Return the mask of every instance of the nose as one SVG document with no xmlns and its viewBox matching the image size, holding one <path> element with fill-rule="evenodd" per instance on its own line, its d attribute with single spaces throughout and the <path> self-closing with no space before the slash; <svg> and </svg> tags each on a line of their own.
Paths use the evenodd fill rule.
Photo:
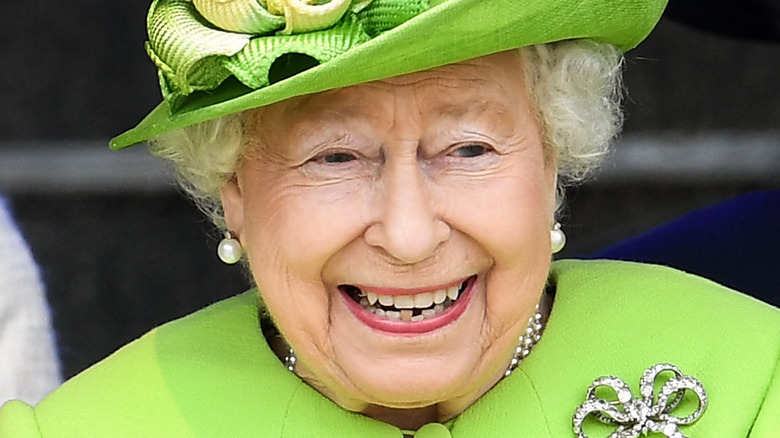
<svg viewBox="0 0 780 438">
<path fill-rule="evenodd" d="M 443 219 L 434 202 L 431 184 L 414 158 L 405 164 L 387 165 L 381 183 L 377 187 L 375 195 L 377 202 L 373 205 L 379 211 L 375 221 L 365 230 L 364 239 L 369 245 L 381 248 L 398 261 L 409 264 L 423 261 L 432 255 L 438 246 L 449 238 L 452 229 Z"/>
</svg>

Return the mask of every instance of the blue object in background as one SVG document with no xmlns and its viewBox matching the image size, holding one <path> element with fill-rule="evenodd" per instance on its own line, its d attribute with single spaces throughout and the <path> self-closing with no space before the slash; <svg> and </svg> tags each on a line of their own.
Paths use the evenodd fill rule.
<svg viewBox="0 0 780 438">
<path fill-rule="evenodd" d="M 716 205 L 693 212 L 632 238 L 623 241 L 587 256 L 585 258 L 606 258 L 666 265 L 710 279 L 780 307 L 780 190 L 750 193 Z"/>
</svg>

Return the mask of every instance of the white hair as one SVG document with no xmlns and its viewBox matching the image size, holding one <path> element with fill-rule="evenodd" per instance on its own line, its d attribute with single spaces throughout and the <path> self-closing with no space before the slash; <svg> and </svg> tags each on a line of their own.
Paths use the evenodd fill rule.
<svg viewBox="0 0 780 438">
<path fill-rule="evenodd" d="M 623 58 L 621 52 L 613 46 L 588 40 L 577 40 L 534 46 L 520 50 L 525 68 L 525 82 L 534 103 L 542 130 L 545 144 L 554 158 L 558 176 L 557 186 L 558 192 L 557 201 L 558 213 L 563 201 L 565 188 L 583 182 L 595 172 L 608 154 L 613 141 L 622 129 L 623 119 L 621 104 L 623 92 L 622 75 Z"/>
<path fill-rule="evenodd" d="M 622 90 L 622 54 L 613 46 L 588 40 L 576 40 L 537 45 L 519 49 L 523 62 L 525 83 L 536 109 L 548 157 L 558 170 L 558 211 L 562 205 L 564 188 L 580 183 L 594 172 L 608 153 L 611 143 L 620 131 L 623 120 L 621 108 Z M 150 143 L 150 149 L 155 154 L 172 161 L 178 170 L 182 187 L 219 228 L 225 228 L 219 193 L 222 186 L 233 177 L 242 157 L 244 143 L 242 136 L 244 128 L 241 114 L 234 114 L 205 122 L 161 135 Z"/>
</svg>

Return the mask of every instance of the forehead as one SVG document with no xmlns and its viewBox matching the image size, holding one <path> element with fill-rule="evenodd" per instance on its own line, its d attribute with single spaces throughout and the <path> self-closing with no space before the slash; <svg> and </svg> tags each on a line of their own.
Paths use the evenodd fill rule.
<svg viewBox="0 0 780 438">
<path fill-rule="evenodd" d="M 523 68 L 518 51 L 509 51 L 405 75 L 295 98 L 250 111 L 250 118 L 258 122 L 261 118 L 265 126 L 289 125 L 312 120 L 314 116 L 320 120 L 335 118 L 342 120 L 346 117 L 363 117 L 381 110 L 383 106 L 397 105 L 401 102 L 414 103 L 414 111 L 427 112 L 442 116 L 457 116 L 470 112 L 481 112 L 490 107 L 502 109 L 520 106 L 528 101 L 523 81 Z"/>
</svg>

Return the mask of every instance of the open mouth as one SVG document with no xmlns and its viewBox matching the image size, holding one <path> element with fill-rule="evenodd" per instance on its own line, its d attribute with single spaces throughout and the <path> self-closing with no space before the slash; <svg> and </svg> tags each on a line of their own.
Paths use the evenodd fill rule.
<svg viewBox="0 0 780 438">
<path fill-rule="evenodd" d="M 407 295 L 385 295 L 365 290 L 353 285 L 342 285 L 338 287 L 355 302 L 359 304 L 364 310 L 379 317 L 392 320 L 415 322 L 433 318 L 441 314 L 455 303 L 463 294 L 476 276 L 472 276 L 459 284 L 444 288 Z"/>
</svg>

